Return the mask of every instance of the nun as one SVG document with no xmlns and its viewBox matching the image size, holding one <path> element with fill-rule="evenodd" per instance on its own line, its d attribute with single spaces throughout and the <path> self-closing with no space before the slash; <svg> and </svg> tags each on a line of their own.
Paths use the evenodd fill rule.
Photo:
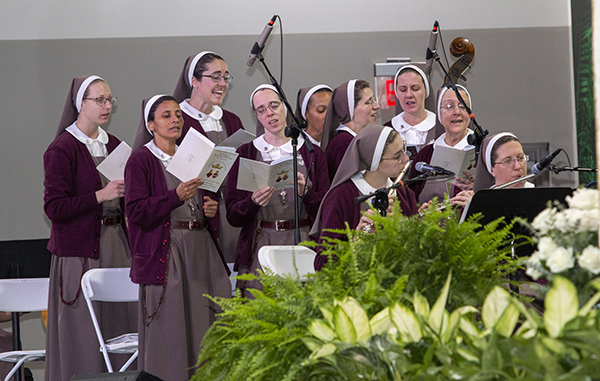
<svg viewBox="0 0 600 381">
<path fill-rule="evenodd" d="M 320 147 L 323 133 L 323 126 L 328 107 L 332 96 L 332 88 L 326 85 L 321 84 L 308 88 L 303 88 L 299 90 L 297 98 L 297 103 L 295 115 L 301 121 L 306 122 L 305 131 L 306 135 L 312 144 Z"/>
<path fill-rule="evenodd" d="M 333 179 L 336 171 L 343 157 L 348 146 L 353 138 L 364 128 L 369 124 L 377 122 L 377 112 L 380 106 L 367 81 L 354 79 L 344 83 L 336 88 L 333 93 L 324 123 L 321 147 L 326 152 L 330 179 Z"/>
<path fill-rule="evenodd" d="M 409 146 L 414 146 L 421 147 L 434 141 L 438 137 L 436 133 L 436 114 L 426 109 L 426 100 L 430 94 L 430 86 L 429 81 L 422 69 L 413 64 L 401 66 L 396 73 L 394 80 L 394 86 L 397 105 L 402 111 L 384 125 L 392 127 L 399 132 L 401 139 Z"/>
<path fill-rule="evenodd" d="M 310 234 L 314 237 L 321 237 L 321 241 L 326 237 L 345 240 L 347 236 L 327 231 L 323 229 L 346 229 L 346 222 L 352 228 L 372 232 L 372 221 L 362 214 L 371 210 L 372 198 L 360 204 L 354 202 L 355 198 L 392 185 L 390 178 L 396 178 L 408 160 L 404 143 L 399 136 L 398 132 L 389 127 L 370 124 L 361 131 L 351 142 L 343 158 L 330 189 L 324 198 L 317 216 L 317 221 L 313 226 Z M 403 215 L 410 216 L 416 214 L 418 210 L 414 193 L 410 188 L 406 187 L 396 188 L 395 195 Z M 327 263 L 329 256 L 319 255 L 315 259 L 315 269 L 319 270 Z"/>
<path fill-rule="evenodd" d="M 211 140 L 216 146 L 238 130 L 244 128 L 241 120 L 235 113 L 220 108 L 233 78 L 224 59 L 212 51 L 204 51 L 187 58 L 184 67 L 174 91 L 174 98 L 179 102 L 184 122 L 181 137 L 176 141 L 179 145 L 190 129 L 194 129 L 201 133 Z M 239 229 L 233 227 L 227 222 L 224 199 L 226 191 L 225 182 L 223 184 L 216 195 L 219 205 L 217 216 L 213 221 L 213 227 L 218 238 L 224 254 L 228 262 L 233 262 Z"/>
<path fill-rule="evenodd" d="M 231 224 L 242 228 L 236 252 L 235 270 L 242 274 L 260 269 L 257 257 L 258 250 L 264 245 L 293 245 L 295 232 L 294 195 L 293 182 L 290 177 L 290 186 L 276 193 L 272 186 L 254 192 L 250 192 L 237 189 L 239 166 L 239 159 L 234 165 L 227 180 L 228 192 L 226 196 L 227 216 Z M 251 142 L 238 148 L 239 157 L 268 163 L 287 157 L 292 157 L 293 151 L 291 138 L 285 136 L 286 118 L 286 110 L 275 87 L 265 84 L 257 87 L 251 95 L 250 102 L 257 118 L 258 124 L 264 129 L 264 133 Z M 310 152 L 301 135 L 298 139 L 298 192 L 301 212 L 299 229 L 302 240 L 306 240 L 322 199 L 329 187 L 329 181 L 325 156 L 319 147 L 314 147 L 314 153 Z M 245 281 L 241 288 L 260 288 L 259 282 Z"/>
<path fill-rule="evenodd" d="M 46 345 L 45 380 L 69 380 L 75 374 L 101 373 L 107 371 L 86 303 L 81 292 L 81 277 L 88 269 L 102 267 L 130 267 L 130 259 L 122 199 L 124 192 L 124 180 L 109 181 L 95 167 L 120 144 L 120 140 L 100 127 L 107 123 L 117 98 L 113 96 L 107 83 L 100 77 L 93 75 L 73 79 L 55 139 L 49 146 L 44 155 L 44 211 L 52 223 L 48 249 L 52 254 L 50 277 Z M 111 303 L 106 305 L 100 304 L 96 310 L 104 337 L 110 338 L 136 330 L 135 303 L 122 304 Z M 128 357 L 115 355 L 113 365 L 117 366 L 119 361 L 125 362 Z"/>
<path fill-rule="evenodd" d="M 138 129 L 134 151 L 126 164 L 125 175 L 127 186 L 125 193 L 125 203 L 130 231 L 130 243 L 132 255 L 131 280 L 141 286 L 138 311 L 139 343 L 139 368 L 164 380 L 187 380 L 193 375 L 202 338 L 210 326 L 216 319 L 217 307 L 206 295 L 226 298 L 232 296 L 228 268 L 219 247 L 215 234 L 208 220 L 216 215 L 218 203 L 197 188 L 203 182 L 198 178 L 183 182 L 165 170 L 177 149 L 176 141 L 180 138 L 183 121 L 181 110 L 176 100 L 168 95 L 157 95 L 142 103 L 142 118 Z"/>
<path fill-rule="evenodd" d="M 423 147 L 414 158 L 414 162 L 423 162 L 429 164 L 437 147 L 444 147 L 462 150 L 467 150 L 475 147 L 468 144 L 468 136 L 474 132 L 468 128 L 470 121 L 469 115 L 464 107 L 459 101 L 454 91 L 448 87 L 443 87 L 438 96 L 437 111 L 438 117 L 444 128 L 445 132 L 436 139 L 434 143 Z M 453 183 L 449 185 L 444 181 L 426 181 L 413 183 L 412 187 L 419 202 L 423 204 L 430 201 L 435 197 L 442 201 L 446 193 L 450 193 L 451 197 L 459 193 L 465 187 L 461 184 Z M 461 95 L 461 96 L 470 108 L 472 108 L 471 97 L 466 88 L 460 85 L 456 85 Z M 412 165 L 409 177 L 413 178 L 421 174 Z"/>
</svg>

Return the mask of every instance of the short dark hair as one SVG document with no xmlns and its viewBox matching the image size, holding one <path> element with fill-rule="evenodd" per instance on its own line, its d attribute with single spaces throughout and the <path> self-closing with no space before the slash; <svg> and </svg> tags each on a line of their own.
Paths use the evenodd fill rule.
<svg viewBox="0 0 600 381">
<path fill-rule="evenodd" d="M 149 111 L 148 118 L 147 122 L 154 121 L 155 117 L 155 112 L 159 105 L 164 102 L 167 101 L 173 101 L 177 103 L 176 99 L 173 97 L 169 95 L 165 95 L 158 98 L 151 107 Z"/>
<path fill-rule="evenodd" d="M 356 81 L 354 88 L 354 105 L 355 107 L 362 98 L 364 89 L 370 88 L 370 87 L 369 83 L 364 80 L 360 79 Z"/>
<path fill-rule="evenodd" d="M 101 82 L 106 83 L 106 81 L 104 79 L 100 78 L 96 78 L 88 85 L 84 92 L 83 97 L 84 98 L 88 98 L 89 96 L 90 87 L 94 84 L 96 83 L 100 83 Z"/>
<path fill-rule="evenodd" d="M 310 104 L 311 104 L 312 96 L 316 94 L 325 92 L 332 93 L 332 90 L 328 88 L 321 88 L 313 93 L 309 99 L 307 103 L 307 109 Z"/>
<path fill-rule="evenodd" d="M 202 78 L 203 73 L 207 70 L 207 65 L 212 62 L 216 60 L 221 60 L 225 62 L 223 58 L 215 53 L 205 53 L 199 60 L 194 69 L 193 75 L 199 82 Z"/>
<path fill-rule="evenodd" d="M 509 142 L 513 141 L 520 142 L 518 138 L 514 136 L 510 135 L 507 135 L 503 136 L 497 140 L 492 148 L 491 153 L 491 159 L 492 163 L 496 161 L 498 159 L 497 156 L 497 150 L 503 145 Z"/>
</svg>

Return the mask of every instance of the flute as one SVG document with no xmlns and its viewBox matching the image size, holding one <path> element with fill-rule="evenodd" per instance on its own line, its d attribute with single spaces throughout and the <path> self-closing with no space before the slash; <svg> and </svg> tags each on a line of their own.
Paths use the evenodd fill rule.
<svg viewBox="0 0 600 381">
<path fill-rule="evenodd" d="M 400 182 L 406 174 L 408 171 L 412 162 L 413 161 L 408 161 L 396 179 L 395 178 L 394 184 L 396 184 Z M 397 190 L 393 188 L 389 190 L 388 195 L 390 196 L 394 196 L 396 191 Z"/>
<path fill-rule="evenodd" d="M 536 176 L 535 174 L 529 174 L 531 175 L 524 176 L 520 178 L 504 184 L 495 187 L 492 189 L 502 189 L 510 186 L 520 182 L 525 181 Z"/>
</svg>

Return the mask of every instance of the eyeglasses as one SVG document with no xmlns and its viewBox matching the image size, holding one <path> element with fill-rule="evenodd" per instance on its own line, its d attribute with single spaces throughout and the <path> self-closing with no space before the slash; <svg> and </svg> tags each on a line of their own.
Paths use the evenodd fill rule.
<svg viewBox="0 0 600 381">
<path fill-rule="evenodd" d="M 442 108 L 447 110 L 450 111 L 454 109 L 457 105 L 460 111 L 465 111 L 466 109 L 466 107 L 461 103 L 456 104 L 458 103 L 449 102 L 442 105 Z"/>
<path fill-rule="evenodd" d="M 233 77 L 231 74 L 227 73 L 224 75 L 223 75 L 219 73 L 212 73 L 214 74 L 206 75 L 201 75 L 201 77 L 210 77 L 214 82 L 218 83 L 223 79 L 226 83 L 230 83 L 232 81 Z"/>
<path fill-rule="evenodd" d="M 513 166 L 516 160 L 519 164 L 523 164 L 527 162 L 529 159 L 529 155 L 520 155 L 515 158 L 511 157 L 510 157 L 503 160 L 502 161 L 493 163 L 494 165 L 498 164 L 503 166 L 504 168 L 508 168 Z"/>
<path fill-rule="evenodd" d="M 404 147 L 396 156 L 388 158 L 381 158 L 381 161 L 388 160 L 397 161 L 401 164 L 404 157 L 404 155 L 409 155 L 409 152 L 406 151 Z"/>
<path fill-rule="evenodd" d="M 106 98 L 103 96 L 95 98 L 82 98 L 85 100 L 93 100 L 99 106 L 103 106 L 105 105 L 107 101 L 112 105 L 115 105 L 117 102 L 117 97 L 115 96 L 110 96 L 107 98 Z"/>
<path fill-rule="evenodd" d="M 281 102 L 277 101 L 271 101 L 268 105 L 268 107 L 271 111 L 276 112 L 279 108 L 281 106 Z M 261 116 L 266 113 L 267 108 L 265 106 L 261 106 L 255 109 L 255 113 L 260 116 Z"/>
<path fill-rule="evenodd" d="M 375 96 L 373 96 L 363 103 L 361 103 L 368 106 L 372 106 L 374 103 L 378 103 L 377 97 Z M 360 103 L 358 103 L 357 106 L 362 104 Z"/>
</svg>

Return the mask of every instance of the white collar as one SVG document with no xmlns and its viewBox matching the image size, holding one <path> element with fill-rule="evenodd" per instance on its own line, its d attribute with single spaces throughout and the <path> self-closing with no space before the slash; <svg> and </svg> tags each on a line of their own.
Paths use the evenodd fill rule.
<svg viewBox="0 0 600 381">
<path fill-rule="evenodd" d="M 206 121 L 210 118 L 216 121 L 218 121 L 222 118 L 223 114 L 223 110 L 219 106 L 213 105 L 213 111 L 209 114 L 205 114 L 195 108 L 189 104 L 189 98 L 180 103 L 180 109 L 191 117 L 201 122 Z"/>
<path fill-rule="evenodd" d="M 173 157 L 167 154 L 159 148 L 158 148 L 154 142 L 154 140 L 151 140 L 151 141 L 145 144 L 144 146 L 148 148 L 153 155 L 158 158 L 165 167 L 166 168 L 170 162 Z M 176 152 L 178 148 L 176 144 L 175 149 Z"/>
<path fill-rule="evenodd" d="M 392 126 L 399 132 L 404 132 L 410 129 L 415 129 L 421 132 L 425 132 L 431 130 L 435 126 L 436 122 L 436 115 L 428 110 L 425 110 L 427 114 L 426 118 L 421 122 L 413 126 L 412 126 L 405 121 L 403 117 L 405 112 L 400 113 L 400 114 L 395 116 L 391 121 Z"/>
<path fill-rule="evenodd" d="M 92 156 L 99 157 L 103 156 L 106 157 L 108 153 L 106 146 L 108 142 L 108 135 L 99 125 L 98 130 L 98 134 L 97 138 L 93 139 L 88 136 L 84 133 L 77 127 L 76 122 L 65 129 L 79 141 L 84 144 Z"/>
<path fill-rule="evenodd" d="M 313 146 L 317 145 L 315 146 L 321 147 L 321 142 L 319 142 L 315 139 L 308 133 L 306 133 L 306 135 L 310 141 L 313 145 Z"/>
<path fill-rule="evenodd" d="M 351 177 L 351 180 L 361 193 L 363 195 L 369 194 L 375 192 L 377 189 L 373 187 L 369 184 L 367 182 L 364 178 L 364 170 L 357 173 Z M 392 179 L 387 179 L 387 187 L 393 185 Z M 367 200 L 371 204 L 372 197 Z"/>
<path fill-rule="evenodd" d="M 353 131 L 353 130 L 348 127 L 344 125 L 340 125 L 340 126 L 336 128 L 336 131 L 345 131 L 349 133 L 354 137 L 356 137 L 357 133 Z"/>
<path fill-rule="evenodd" d="M 293 152 L 292 141 L 291 139 L 287 142 L 281 146 L 277 147 L 270 144 L 266 141 L 263 134 L 252 141 L 256 149 L 261 152 L 268 152 L 277 149 L 288 154 L 290 157 Z M 304 142 L 303 136 L 299 136 L 298 141 L 298 145 L 297 149 L 299 149 L 303 146 Z"/>
<path fill-rule="evenodd" d="M 78 140 L 83 143 L 87 145 L 92 143 L 92 142 L 96 141 L 102 144 L 107 144 L 109 139 L 108 138 L 108 134 L 98 125 L 98 135 L 96 139 L 91 138 L 84 133 L 77 127 L 76 122 L 75 122 L 65 129 L 74 136 Z"/>
<path fill-rule="evenodd" d="M 445 141 L 446 133 L 444 132 L 434 143 L 434 150 L 436 146 L 440 146 L 457 149 L 463 150 L 467 150 L 472 148 L 475 146 L 469 145 L 468 141 L 468 137 L 469 135 L 474 133 L 471 129 L 467 129 L 468 132 L 462 140 L 458 142 L 455 146 L 449 146 Z"/>
</svg>

